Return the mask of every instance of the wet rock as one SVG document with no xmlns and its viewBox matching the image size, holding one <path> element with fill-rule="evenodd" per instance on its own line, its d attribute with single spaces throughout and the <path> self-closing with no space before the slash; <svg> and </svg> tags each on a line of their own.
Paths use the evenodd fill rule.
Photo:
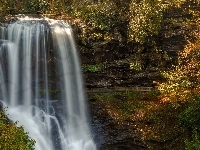
<svg viewBox="0 0 200 150">
<path fill-rule="evenodd" d="M 4 102 L 0 101 L 0 111 L 3 111 L 3 103 Z"/>
</svg>

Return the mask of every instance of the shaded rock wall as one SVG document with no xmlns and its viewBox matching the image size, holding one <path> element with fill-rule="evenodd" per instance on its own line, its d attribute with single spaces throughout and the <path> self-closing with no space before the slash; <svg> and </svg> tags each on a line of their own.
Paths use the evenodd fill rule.
<svg viewBox="0 0 200 150">
<path fill-rule="evenodd" d="M 159 72 L 160 70 L 164 70 L 169 69 L 172 65 L 177 63 L 178 59 L 178 54 L 180 50 L 183 50 L 184 46 L 187 44 L 186 37 L 192 38 L 191 32 L 196 29 L 187 25 L 187 21 L 191 21 L 192 17 L 191 10 L 200 10 L 200 9 L 195 3 L 187 2 L 179 8 L 175 8 L 168 10 L 164 13 L 163 20 L 159 34 L 153 37 L 147 37 L 146 41 L 143 45 L 136 43 L 124 42 L 123 45 L 120 41 L 114 40 L 109 43 L 105 43 L 105 41 L 96 41 L 94 40 L 92 44 L 88 43 L 84 45 L 77 36 L 77 41 L 81 54 L 82 64 L 93 65 L 103 64 L 103 67 L 97 71 L 85 70 L 84 75 L 86 80 L 86 84 L 88 88 L 110 87 L 117 86 L 124 86 L 128 87 L 137 86 L 154 86 L 153 81 L 162 81 L 163 79 Z M 137 61 L 138 63 L 135 68 L 130 66 L 133 64 L 134 66 Z"/>
</svg>

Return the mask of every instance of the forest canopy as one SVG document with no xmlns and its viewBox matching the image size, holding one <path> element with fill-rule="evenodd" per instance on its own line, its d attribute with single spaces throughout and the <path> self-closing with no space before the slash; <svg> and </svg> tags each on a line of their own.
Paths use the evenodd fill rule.
<svg viewBox="0 0 200 150">
<path fill-rule="evenodd" d="M 0 0 L 0 9 L 1 17 L 10 14 L 70 14 L 74 16 L 82 19 L 87 22 L 93 27 L 106 32 L 111 30 L 117 26 L 121 26 L 127 31 L 121 34 L 126 34 L 128 41 L 133 41 L 141 43 L 145 41 L 146 37 L 151 36 L 158 34 L 163 17 L 163 12 L 171 7 L 178 7 L 187 0 L 123 0 L 125 1 L 119 0 L 30 0 L 18 1 L 18 2 L 11 0 Z"/>
</svg>

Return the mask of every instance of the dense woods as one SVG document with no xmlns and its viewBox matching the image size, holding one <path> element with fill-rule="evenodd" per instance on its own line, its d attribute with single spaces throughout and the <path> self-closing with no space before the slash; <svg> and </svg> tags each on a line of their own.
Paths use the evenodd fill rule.
<svg viewBox="0 0 200 150">
<path fill-rule="evenodd" d="M 87 22 L 91 27 L 104 31 L 98 34 L 99 38 L 110 39 L 114 38 L 111 32 L 114 29 L 118 31 L 116 34 L 120 34 L 118 36 L 119 40 L 123 40 L 119 37 L 128 38 L 124 40 L 132 41 L 143 43 L 147 37 L 152 36 L 158 34 L 159 30 L 160 30 L 163 17 L 163 12 L 173 7 L 178 7 L 187 0 L 174 0 L 170 1 L 166 0 L 153 0 L 155 1 L 147 0 L 125 0 L 127 1 L 109 0 L 96 1 L 88 0 L 83 1 L 73 0 L 36 0 L 30 1 L 16 2 L 9 0 L 0 1 L 1 5 L 0 10 L 1 16 L 9 14 L 63 14 L 68 13 Z"/>
<path fill-rule="evenodd" d="M 158 87 L 151 93 L 138 97 L 138 93 L 133 93 L 128 95 L 120 93 L 108 95 L 94 95 L 99 100 L 106 99 L 105 104 L 117 107 L 115 102 L 110 101 L 107 99 L 115 99 L 116 95 L 121 96 L 129 97 L 127 102 L 120 104 L 118 111 L 113 107 L 113 113 L 125 116 L 119 119 L 126 120 L 131 118 L 132 114 L 136 109 L 139 110 L 138 105 L 141 109 L 141 104 L 133 102 L 134 98 L 138 99 L 149 98 L 155 102 L 156 108 L 153 106 L 146 111 L 147 114 L 152 114 L 149 120 L 155 121 L 154 117 L 159 114 L 162 110 L 164 115 L 168 116 L 169 111 L 174 112 L 173 118 L 180 129 L 175 128 L 174 130 L 181 130 L 180 134 L 185 136 L 177 141 L 185 144 L 183 147 L 187 150 L 200 150 L 200 92 L 199 94 L 200 86 L 200 40 L 199 29 L 200 13 L 199 0 L 30 0 L 17 1 L 9 0 L 0 0 L 0 17 L 2 22 L 11 16 L 17 14 L 38 14 L 51 17 L 68 19 L 74 29 L 75 35 L 80 53 L 84 53 L 92 56 L 92 60 L 88 55 L 90 61 L 83 65 L 83 70 L 85 74 L 90 73 L 98 73 L 103 71 L 102 69 L 107 63 L 126 59 L 126 63 L 129 74 L 123 73 L 128 76 L 126 80 L 133 78 L 135 81 L 134 75 L 148 72 L 148 78 L 152 73 L 156 72 L 156 78 L 155 76 L 148 80 L 148 85 Z M 151 104 L 145 101 L 142 105 L 145 107 Z M 151 144 L 145 143 L 152 150 Z M 163 119 L 158 117 L 156 121 Z M 110 54 L 108 59 L 106 54 Z M 100 59 L 97 55 L 100 54 Z M 159 109 L 155 109 L 159 106 Z"/>
</svg>

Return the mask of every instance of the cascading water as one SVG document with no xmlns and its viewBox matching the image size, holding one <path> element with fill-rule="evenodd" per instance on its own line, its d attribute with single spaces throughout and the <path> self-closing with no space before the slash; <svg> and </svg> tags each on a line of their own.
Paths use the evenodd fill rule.
<svg viewBox="0 0 200 150">
<path fill-rule="evenodd" d="M 20 18 L 16 21 L 12 23 L 3 25 L 0 30 L 1 31 L 0 50 L 0 98 L 7 107 L 10 120 L 18 120 L 20 125 L 23 125 L 25 129 L 36 142 L 35 149 L 38 150 L 96 150 L 96 146 L 92 139 L 92 137 L 88 123 L 85 102 L 85 97 L 79 60 L 70 26 L 63 21 L 47 19 L 45 18 L 40 19 L 26 18 Z M 53 100 L 53 95 L 57 95 L 57 100 Z"/>
</svg>

